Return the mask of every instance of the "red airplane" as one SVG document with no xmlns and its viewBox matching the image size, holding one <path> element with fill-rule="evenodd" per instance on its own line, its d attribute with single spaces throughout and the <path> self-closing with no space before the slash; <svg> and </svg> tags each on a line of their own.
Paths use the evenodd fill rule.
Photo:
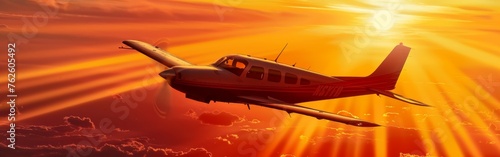
<svg viewBox="0 0 500 157">
<path fill-rule="evenodd" d="M 383 95 L 412 104 L 422 106 L 429 106 L 421 102 L 407 98 L 390 91 L 394 88 L 411 48 L 398 44 L 373 73 L 365 77 L 343 77 L 327 76 L 293 66 L 278 63 L 277 59 L 269 60 L 257 58 L 246 55 L 229 55 L 221 58 L 213 64 L 204 66 L 194 65 L 178 58 L 164 50 L 144 42 L 133 40 L 124 40 L 124 44 L 170 68 L 158 74 L 167 80 L 168 84 L 175 89 L 184 93 L 187 98 L 206 103 L 215 101 L 246 104 L 250 110 L 250 104 L 281 110 L 291 113 L 296 113 L 314 117 L 320 119 L 324 119 L 362 127 L 374 127 L 380 125 L 358 119 L 298 105 L 298 103 L 321 100 L 372 94 Z"/>
</svg>

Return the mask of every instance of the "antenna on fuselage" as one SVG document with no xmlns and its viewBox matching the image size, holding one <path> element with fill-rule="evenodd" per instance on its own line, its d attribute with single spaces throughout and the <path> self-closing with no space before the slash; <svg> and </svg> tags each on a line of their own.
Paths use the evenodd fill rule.
<svg viewBox="0 0 500 157">
<path fill-rule="evenodd" d="M 287 43 L 281 51 L 274 61 L 277 63 L 277 61 L 280 56 L 286 47 L 287 47 L 288 43 Z"/>
</svg>

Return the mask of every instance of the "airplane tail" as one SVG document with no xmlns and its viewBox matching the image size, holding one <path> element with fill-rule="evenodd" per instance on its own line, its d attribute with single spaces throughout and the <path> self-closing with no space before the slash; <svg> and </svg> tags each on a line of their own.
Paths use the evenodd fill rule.
<svg viewBox="0 0 500 157">
<path fill-rule="evenodd" d="M 411 48 L 410 48 L 401 44 L 397 45 L 373 73 L 366 77 L 336 77 L 337 79 L 346 80 L 344 81 L 351 80 L 351 84 L 364 87 L 367 90 L 374 94 L 382 95 L 411 104 L 421 106 L 429 106 L 429 105 L 416 100 L 405 97 L 399 94 L 394 93 L 388 90 L 394 89 L 400 74 L 411 49 Z"/>
<path fill-rule="evenodd" d="M 369 79 L 373 81 L 378 83 L 370 87 L 383 90 L 390 90 L 394 89 L 400 74 L 411 49 L 410 47 L 405 46 L 401 43 L 395 47 L 374 72 L 367 77 Z"/>
</svg>

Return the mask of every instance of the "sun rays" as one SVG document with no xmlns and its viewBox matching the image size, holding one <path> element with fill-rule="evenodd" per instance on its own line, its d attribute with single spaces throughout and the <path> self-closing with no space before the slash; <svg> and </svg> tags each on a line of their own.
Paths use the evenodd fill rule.
<svg viewBox="0 0 500 157">
<path fill-rule="evenodd" d="M 156 76 L 163 68 L 139 53 L 117 49 L 122 40 L 135 39 L 151 42 L 160 40 L 169 42 L 167 51 L 197 65 L 206 65 L 225 55 L 239 53 L 265 58 L 275 58 L 284 44 L 290 43 L 279 61 L 328 75 L 353 76 L 365 76 L 375 69 L 393 48 L 401 42 L 412 48 L 394 92 L 429 104 L 434 107 L 413 106 L 382 96 L 370 95 L 300 104 L 335 113 L 343 110 L 364 120 L 382 124 L 379 128 L 358 128 L 293 114 L 277 126 L 272 137 L 258 153 L 259 156 L 272 156 L 278 153 L 305 156 L 312 154 L 330 156 L 394 156 L 400 153 L 435 156 L 483 156 L 500 153 L 500 126 L 492 127 L 499 119 L 492 111 L 499 108 L 500 55 L 498 43 L 500 17 L 499 6 L 485 2 L 465 1 L 460 3 L 452 1 L 414 3 L 409 1 L 400 1 L 400 7 L 392 12 L 395 19 L 393 27 L 375 36 L 370 36 L 366 45 L 356 47 L 360 52 L 352 56 L 349 62 L 341 49 L 341 42 L 354 43 L 362 33 L 355 30 L 369 24 L 374 12 L 383 9 L 386 5 L 363 0 L 351 2 L 299 1 L 244 2 L 228 6 L 222 22 L 214 9 L 214 4 L 210 0 L 190 5 L 184 4 L 176 12 L 165 14 L 148 12 L 140 18 L 145 22 L 139 24 L 118 18 L 111 18 L 115 23 L 105 23 L 100 19 L 89 18 L 86 24 L 75 23 L 66 17 L 76 12 L 61 15 L 60 19 L 52 21 L 40 31 L 40 35 L 32 39 L 19 57 L 20 65 L 19 80 L 21 115 L 18 121 L 36 118 L 56 112 L 63 112 L 67 109 L 143 87 L 153 86 L 162 80 Z M 184 17 L 179 19 L 158 20 L 166 15 Z M 173 7 L 162 4 L 152 8 L 168 10 Z M 30 67 L 31 63 L 44 65 L 39 67 Z M 260 113 L 248 112 L 258 118 Z M 69 43 L 54 46 L 55 42 Z M 7 121 L 2 120 L 0 125 L 6 125 Z M 174 99 L 185 99 L 182 95 Z M 4 85 L 6 80 L 0 81 Z"/>
</svg>

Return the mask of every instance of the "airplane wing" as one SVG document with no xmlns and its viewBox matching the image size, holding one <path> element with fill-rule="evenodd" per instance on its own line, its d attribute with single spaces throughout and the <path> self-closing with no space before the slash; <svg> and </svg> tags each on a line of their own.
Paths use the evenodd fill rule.
<svg viewBox="0 0 500 157">
<path fill-rule="evenodd" d="M 131 48 L 136 50 L 155 60 L 164 65 L 168 67 L 178 66 L 183 65 L 193 65 L 181 59 L 180 59 L 161 49 L 147 43 L 141 41 L 133 40 L 126 40 L 122 42 L 122 43 L 130 47 Z"/>
<path fill-rule="evenodd" d="M 379 94 L 387 96 L 394 99 L 402 101 L 408 103 L 420 106 L 431 106 L 424 103 L 420 102 L 419 101 L 404 97 L 404 96 L 397 94 L 386 90 L 382 90 L 370 88 L 368 89 L 378 94 Z"/>
<path fill-rule="evenodd" d="M 306 107 L 297 105 L 289 104 L 285 104 L 265 103 L 254 103 L 254 105 L 285 111 L 289 113 L 296 113 L 308 116 L 314 117 L 318 119 L 324 119 L 332 121 L 344 123 L 348 125 L 351 125 L 361 127 L 376 127 L 381 125 L 379 125 L 374 123 L 363 121 L 359 119 L 344 116 L 324 111 Z M 256 99 L 256 97 L 241 97 L 239 98 L 248 99 L 249 101 L 256 102 L 261 102 L 266 98 L 262 98 Z M 273 100 L 271 99 L 267 99 L 273 101 L 274 101 L 278 99 Z"/>
</svg>

